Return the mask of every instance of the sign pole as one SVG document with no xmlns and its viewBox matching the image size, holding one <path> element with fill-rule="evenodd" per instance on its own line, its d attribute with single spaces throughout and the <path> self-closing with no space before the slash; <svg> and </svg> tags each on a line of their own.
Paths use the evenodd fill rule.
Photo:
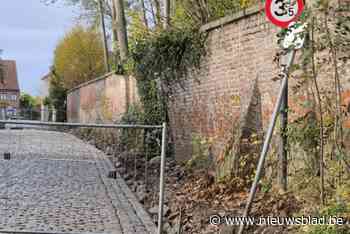
<svg viewBox="0 0 350 234">
<path fill-rule="evenodd" d="M 245 209 L 243 213 L 242 221 L 240 224 L 238 234 L 242 234 L 245 225 L 244 220 L 248 215 L 250 211 L 256 192 L 257 188 L 262 172 L 264 165 L 265 159 L 267 155 L 272 136 L 279 113 L 283 110 L 282 123 L 283 130 L 285 131 L 287 126 L 287 114 L 286 110 L 288 103 L 288 90 L 287 92 L 288 84 L 288 79 L 289 69 L 293 63 L 294 58 L 295 56 L 296 50 L 302 48 L 304 42 L 304 38 L 303 32 L 306 25 L 298 24 L 293 22 L 289 24 L 288 30 L 282 43 L 282 47 L 286 53 L 283 67 L 281 74 L 282 80 L 280 89 L 278 94 L 276 103 L 265 138 L 262 150 L 260 156 L 255 176 L 249 195 Z M 287 153 L 285 148 L 287 139 L 284 134 L 282 143 L 283 149 L 283 153 L 280 157 L 286 160 Z M 286 162 L 281 168 L 282 174 L 286 173 L 287 165 Z M 283 185 L 286 185 L 286 176 L 283 180 Z"/>
<path fill-rule="evenodd" d="M 247 217 L 250 211 L 252 203 L 256 194 L 257 186 L 261 176 L 264 164 L 268 151 L 274 129 L 283 100 L 287 92 L 288 78 L 288 69 L 292 63 L 294 58 L 295 53 L 295 49 L 293 49 L 287 53 L 287 69 L 281 75 L 283 76 L 282 81 L 277 100 L 270 122 L 263 146 L 260 156 L 255 176 L 246 205 L 243 215 L 242 221 L 240 224 L 238 234 L 242 234 L 244 229 L 245 224 L 243 222 L 245 217 Z"/>
</svg>

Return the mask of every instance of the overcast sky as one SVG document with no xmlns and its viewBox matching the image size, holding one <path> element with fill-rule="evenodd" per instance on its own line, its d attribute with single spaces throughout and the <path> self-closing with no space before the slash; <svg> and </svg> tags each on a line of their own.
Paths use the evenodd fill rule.
<svg viewBox="0 0 350 234">
<path fill-rule="evenodd" d="M 59 4 L 47 6 L 39 0 L 1 0 L 0 11 L 0 47 L 3 51 L 2 58 L 16 60 L 18 75 L 21 91 L 29 93 L 33 95 L 39 95 L 41 77 L 48 73 L 49 68 L 53 61 L 53 53 L 57 43 L 71 27 L 75 24 L 78 13 L 77 9 Z"/>
</svg>

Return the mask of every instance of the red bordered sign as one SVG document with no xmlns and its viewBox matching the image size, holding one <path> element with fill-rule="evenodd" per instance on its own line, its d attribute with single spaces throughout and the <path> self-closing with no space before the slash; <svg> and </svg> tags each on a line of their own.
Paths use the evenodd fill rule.
<svg viewBox="0 0 350 234">
<path fill-rule="evenodd" d="M 265 6 L 265 10 L 267 18 L 275 25 L 283 28 L 287 28 L 290 23 L 294 21 L 300 16 L 302 12 L 304 7 L 303 0 L 266 0 Z"/>
</svg>

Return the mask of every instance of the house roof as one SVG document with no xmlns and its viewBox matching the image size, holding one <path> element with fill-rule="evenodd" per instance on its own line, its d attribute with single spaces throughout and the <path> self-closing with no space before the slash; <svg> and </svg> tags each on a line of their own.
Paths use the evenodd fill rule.
<svg viewBox="0 0 350 234">
<path fill-rule="evenodd" d="M 19 91 L 19 86 L 18 82 L 17 73 L 16 61 L 12 60 L 0 60 L 0 63 L 2 67 L 4 74 L 4 80 L 2 83 L 0 80 L 0 90 L 10 90 Z"/>
</svg>

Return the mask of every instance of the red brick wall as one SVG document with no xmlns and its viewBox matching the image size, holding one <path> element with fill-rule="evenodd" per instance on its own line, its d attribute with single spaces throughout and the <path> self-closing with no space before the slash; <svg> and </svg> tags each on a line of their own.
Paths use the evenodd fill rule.
<svg viewBox="0 0 350 234">
<path fill-rule="evenodd" d="M 221 19 L 203 26 L 203 30 L 208 32 L 207 47 L 207 56 L 203 59 L 200 70 L 192 75 L 197 79 L 188 79 L 185 83 L 185 89 L 177 87 L 170 104 L 170 123 L 174 141 L 176 158 L 180 160 L 190 159 L 192 150 L 191 143 L 194 135 L 199 135 L 206 139 L 211 138 L 213 142 L 213 155 L 216 160 L 222 155 L 228 142 L 237 131 L 242 119 L 246 118 L 249 100 L 252 96 L 249 91 L 253 90 L 255 79 L 257 83 L 257 91 L 261 105 L 257 105 L 255 109 L 250 109 L 249 118 L 257 120 L 261 118 L 261 123 L 255 123 L 248 119 L 249 124 L 255 124 L 255 130 L 266 129 L 279 88 L 279 81 L 272 80 L 278 72 L 278 68 L 273 61 L 278 48 L 276 34 L 280 30 L 267 21 L 263 13 L 256 9 L 248 9 L 246 15 L 241 13 Z M 300 104 L 308 95 L 302 92 L 294 94 L 292 90 L 298 81 L 296 74 L 296 78 L 290 78 L 289 94 L 290 98 L 290 106 L 297 112 L 291 119 L 306 111 Z M 326 65 L 319 80 L 322 89 L 332 88 L 332 69 Z M 344 82 L 344 101 L 349 95 L 349 82 Z M 350 120 L 346 123 L 350 125 Z M 347 102 L 350 103 L 350 97 Z"/>
<path fill-rule="evenodd" d="M 138 96 L 136 90 L 136 80 L 132 77 L 128 77 L 112 74 L 107 74 L 106 76 L 83 84 L 72 90 L 68 93 L 67 100 L 67 114 L 69 122 L 98 123 L 118 122 L 126 110 L 127 106 L 127 102 L 131 104 L 138 102 Z"/>
<path fill-rule="evenodd" d="M 203 59 L 200 71 L 195 74 L 196 79 L 190 79 L 186 82 L 184 90 L 178 88 L 171 103 L 170 114 L 171 127 L 174 139 L 176 156 L 179 160 L 188 159 L 191 155 L 191 140 L 194 134 L 199 134 L 203 137 L 214 139 L 213 150 L 216 156 L 222 153 L 227 142 L 237 128 L 236 123 L 240 121 L 240 115 L 247 106 L 248 92 L 253 86 L 254 81 L 258 78 L 259 88 L 262 95 L 261 99 L 264 117 L 268 116 L 271 111 L 271 104 L 274 100 L 274 95 L 277 91 L 278 83 L 271 82 L 271 78 L 277 73 L 273 60 L 276 49 L 276 28 L 266 21 L 265 16 L 255 11 L 250 15 L 242 18 L 238 15 L 236 20 L 222 26 L 217 27 L 210 25 L 203 26 L 209 34 L 207 41 L 207 56 Z"/>
</svg>

